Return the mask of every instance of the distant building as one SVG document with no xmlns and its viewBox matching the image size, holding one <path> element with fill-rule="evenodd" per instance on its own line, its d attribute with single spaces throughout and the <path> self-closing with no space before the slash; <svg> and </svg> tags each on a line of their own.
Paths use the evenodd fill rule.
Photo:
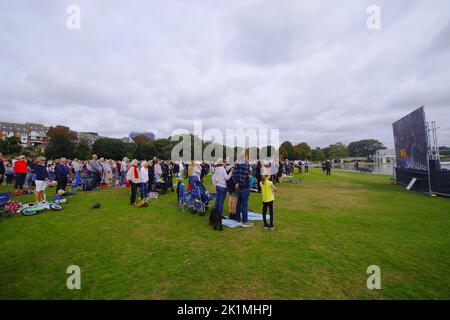
<svg viewBox="0 0 450 320">
<path fill-rule="evenodd" d="M 77 132 L 78 140 L 85 140 L 91 146 L 100 138 L 99 134 L 95 132 Z"/>
<path fill-rule="evenodd" d="M 34 148 L 38 147 L 42 148 L 48 141 L 47 136 L 48 128 L 42 124 L 34 123 L 26 123 L 24 124 L 18 123 L 0 122 L 0 139 L 4 140 L 6 138 L 15 136 L 20 139 L 20 142 L 23 147 L 29 147 Z"/>
<path fill-rule="evenodd" d="M 395 151 L 394 149 L 380 149 L 382 150 L 377 150 L 374 156 L 373 157 L 373 161 L 377 163 L 394 163 L 395 161 L 396 156 Z"/>
<path fill-rule="evenodd" d="M 129 138 L 133 139 L 134 138 L 137 136 L 144 136 L 150 139 L 151 140 L 155 140 L 155 134 L 152 132 L 130 132 L 129 134 Z"/>
<path fill-rule="evenodd" d="M 134 140 L 130 137 L 124 137 L 120 139 L 122 141 L 126 143 L 132 143 L 133 141 Z"/>
</svg>

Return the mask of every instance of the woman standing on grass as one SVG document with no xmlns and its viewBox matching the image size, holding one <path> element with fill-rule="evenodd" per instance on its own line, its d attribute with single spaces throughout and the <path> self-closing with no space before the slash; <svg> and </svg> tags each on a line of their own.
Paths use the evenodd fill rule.
<svg viewBox="0 0 450 320">
<path fill-rule="evenodd" d="M 16 175 L 15 188 L 15 193 L 18 194 L 23 193 L 23 187 L 25 180 L 25 179 L 27 172 L 27 163 L 25 160 L 25 156 L 21 155 L 14 165 L 14 171 Z"/>
<path fill-rule="evenodd" d="M 139 172 L 140 180 L 140 184 L 141 200 L 146 200 L 148 195 L 148 184 L 149 180 L 148 163 L 145 161 L 141 163 L 141 167 Z"/>
<path fill-rule="evenodd" d="M 236 212 L 237 198 L 235 186 L 235 183 L 232 177 L 226 182 L 227 188 L 227 190 L 229 194 L 229 200 L 228 204 L 229 218 L 232 219 L 236 219 Z M 227 170 L 227 174 L 233 174 L 231 173 L 234 167 L 230 165 L 229 169 Z"/>
<path fill-rule="evenodd" d="M 131 165 L 127 172 L 126 176 L 126 180 L 129 182 L 131 191 L 130 202 L 132 205 L 136 205 L 137 188 L 140 183 L 140 178 L 138 168 L 138 160 L 134 159 L 131 163 Z"/>
<path fill-rule="evenodd" d="M 155 179 L 155 183 L 159 181 L 160 180 L 163 173 L 160 161 L 157 159 L 155 159 L 154 162 L 153 166 Z"/>
<path fill-rule="evenodd" d="M 274 201 L 274 192 L 276 192 L 276 189 L 272 181 L 269 180 L 269 176 L 268 175 L 264 175 L 260 183 L 262 191 L 263 210 L 263 214 L 264 228 L 267 229 L 273 230 L 274 228 L 273 220 L 274 216 L 274 207 L 273 209 Z M 266 217 L 267 209 L 269 209 L 270 217 L 270 224 L 267 223 Z"/>
<path fill-rule="evenodd" d="M 223 214 L 223 205 L 226 198 L 227 190 L 227 181 L 232 177 L 232 172 L 227 173 L 226 169 L 224 167 L 223 159 L 219 159 L 215 167 L 214 173 L 212 177 L 212 182 L 216 189 L 217 196 L 215 200 L 215 208 L 219 211 L 222 216 Z"/>
<path fill-rule="evenodd" d="M 36 179 L 35 182 L 36 186 L 35 193 L 35 198 L 36 202 L 39 202 L 44 201 L 44 192 L 46 188 L 48 179 L 48 174 L 47 169 L 44 164 L 45 164 L 45 158 L 43 157 L 38 157 L 34 165 L 34 171 L 36 175 Z"/>
<path fill-rule="evenodd" d="M 6 161 L 5 170 L 6 184 L 12 184 L 12 183 L 14 176 L 14 170 L 13 165 L 11 160 Z"/>
</svg>

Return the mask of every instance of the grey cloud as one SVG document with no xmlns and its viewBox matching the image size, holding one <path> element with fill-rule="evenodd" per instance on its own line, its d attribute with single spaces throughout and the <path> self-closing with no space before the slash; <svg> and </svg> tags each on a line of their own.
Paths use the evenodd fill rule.
<svg viewBox="0 0 450 320">
<path fill-rule="evenodd" d="M 77 130 L 96 131 L 103 135 L 123 137 L 133 130 L 152 130 L 161 138 L 180 128 L 192 129 L 194 120 L 203 120 L 205 128 L 279 128 L 282 139 L 324 146 L 340 140 L 346 143 L 356 139 L 374 137 L 392 146 L 392 122 L 418 106 L 425 105 L 428 119 L 436 119 L 440 128 L 440 144 L 450 144 L 450 71 L 448 1 L 378 1 L 382 11 L 382 28 L 378 32 L 366 29 L 366 8 L 373 2 L 351 0 L 339 1 L 200 1 L 118 1 L 108 2 L 80 0 L 76 2 L 82 9 L 82 30 L 70 31 L 65 28 L 66 7 L 74 1 L 52 1 L 0 3 L 0 110 L 4 121 L 38 121 L 48 125 L 65 124 Z"/>
</svg>

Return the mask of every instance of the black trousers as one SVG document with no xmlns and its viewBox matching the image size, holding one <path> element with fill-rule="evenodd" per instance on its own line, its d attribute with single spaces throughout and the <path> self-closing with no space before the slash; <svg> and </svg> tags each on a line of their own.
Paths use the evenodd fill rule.
<svg viewBox="0 0 450 320">
<path fill-rule="evenodd" d="M 258 193 L 261 193 L 261 188 L 260 184 L 261 180 L 261 175 L 257 175 L 256 177 L 257 181 L 257 187 Z"/>
<path fill-rule="evenodd" d="M 61 177 L 57 178 L 57 186 L 55 192 L 55 194 L 61 189 L 65 191 L 67 184 L 68 178 L 66 177 Z"/>
<path fill-rule="evenodd" d="M 331 169 L 327 168 L 326 171 L 326 175 L 331 175 Z"/>
<path fill-rule="evenodd" d="M 94 171 L 96 172 L 93 172 L 93 181 L 94 185 L 96 188 L 100 186 L 101 182 L 101 177 L 99 172 L 98 171 Z"/>
<path fill-rule="evenodd" d="M 138 185 L 137 183 L 130 182 L 130 187 L 131 191 L 130 202 L 131 204 L 135 204 L 136 202 L 137 193 Z"/>
<path fill-rule="evenodd" d="M 6 177 L 6 183 L 8 184 L 12 184 L 13 178 L 15 176 L 7 174 Z"/>
<path fill-rule="evenodd" d="M 170 184 L 171 191 L 174 192 L 173 183 L 173 176 L 171 175 L 170 174 L 167 178 L 166 182 L 168 183 L 166 184 Z"/>
<path fill-rule="evenodd" d="M 16 188 L 14 189 L 23 189 L 24 181 L 25 181 L 26 173 L 16 173 L 16 178 L 14 187 Z"/>
<path fill-rule="evenodd" d="M 273 226 L 273 218 L 274 214 L 273 201 L 269 202 L 263 202 L 263 219 L 265 227 L 267 225 Z M 266 216 L 267 212 L 267 209 L 269 209 L 270 219 L 270 224 L 267 224 Z"/>
</svg>

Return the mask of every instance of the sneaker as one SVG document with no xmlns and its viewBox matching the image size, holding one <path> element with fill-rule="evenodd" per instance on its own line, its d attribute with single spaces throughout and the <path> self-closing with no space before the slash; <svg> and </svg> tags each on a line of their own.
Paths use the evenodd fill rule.
<svg viewBox="0 0 450 320">
<path fill-rule="evenodd" d="M 246 223 L 242 223 L 242 227 L 247 228 L 248 227 L 252 227 L 253 225 L 254 224 L 248 222 Z"/>
<path fill-rule="evenodd" d="M 276 226 L 273 225 L 269 226 L 270 231 L 271 230 L 274 230 L 276 228 L 274 227 Z"/>
<path fill-rule="evenodd" d="M 267 224 L 265 224 L 264 227 L 264 229 L 269 229 L 269 225 Z"/>
</svg>

